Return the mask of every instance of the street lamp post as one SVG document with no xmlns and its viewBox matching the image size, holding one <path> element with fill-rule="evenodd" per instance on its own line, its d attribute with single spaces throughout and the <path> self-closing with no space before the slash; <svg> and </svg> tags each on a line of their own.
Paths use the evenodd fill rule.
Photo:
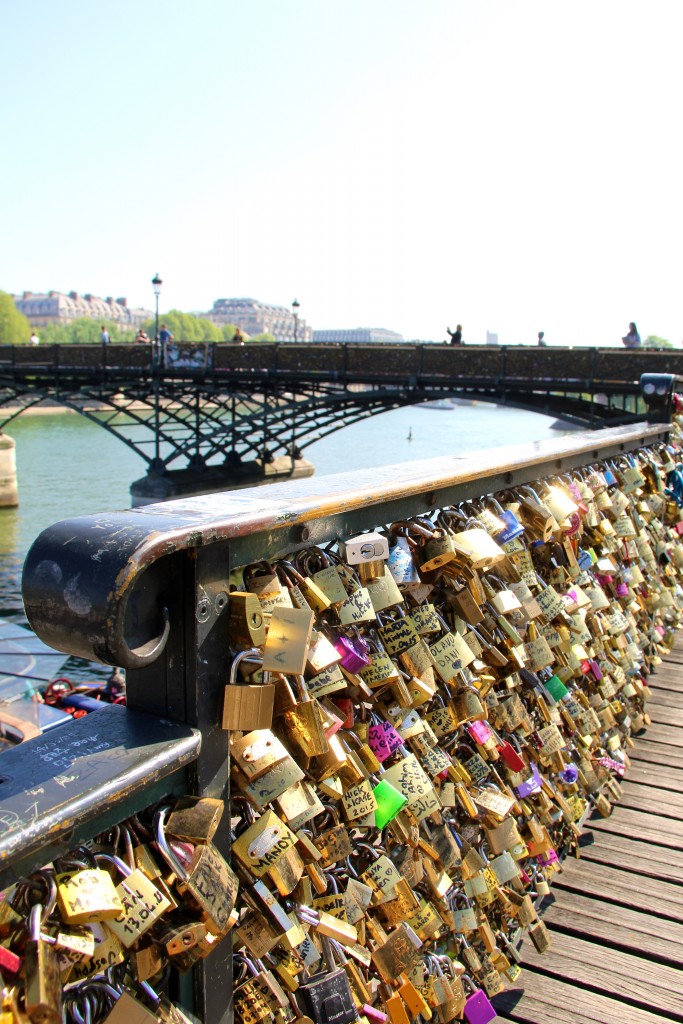
<svg viewBox="0 0 683 1024">
<path fill-rule="evenodd" d="M 155 343 L 158 344 L 159 334 L 159 298 L 161 291 L 162 281 L 157 272 L 151 282 L 152 284 L 153 290 L 155 297 L 156 310 L 155 317 Z"/>
<path fill-rule="evenodd" d="M 294 342 L 297 342 L 298 338 L 298 314 L 300 305 L 299 301 L 295 298 L 292 303 L 292 307 L 294 319 Z"/>
</svg>

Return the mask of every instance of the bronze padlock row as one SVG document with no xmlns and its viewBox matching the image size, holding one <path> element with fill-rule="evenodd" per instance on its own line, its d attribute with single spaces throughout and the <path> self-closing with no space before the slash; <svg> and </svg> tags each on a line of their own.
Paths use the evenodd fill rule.
<svg viewBox="0 0 683 1024">
<path fill-rule="evenodd" d="M 678 450 L 656 445 L 633 455 L 388 526 L 329 545 L 298 550 L 278 562 L 252 564 L 231 577 L 231 674 L 225 695 L 222 726 L 230 731 L 234 866 L 241 883 L 233 939 L 238 980 L 234 1013 L 243 1024 L 304 1014 L 321 1023 L 327 1019 L 400 1024 L 419 1019 L 486 1021 L 496 1015 L 489 999 L 519 975 L 517 942 L 524 931 L 542 952 L 551 941 L 536 909 L 592 808 L 609 815 L 627 763 L 632 734 L 650 722 L 645 709 L 648 676 L 672 641 L 683 603 L 678 509 L 668 487 Z M 289 997 L 289 1008 L 266 994 L 265 978 L 274 975 Z"/>
<path fill-rule="evenodd" d="M 678 451 L 656 446 L 633 456 L 388 526 L 328 546 L 298 550 L 285 559 L 246 567 L 230 579 L 231 650 L 226 652 L 226 691 L 222 725 L 230 730 L 232 855 L 228 864 L 212 842 L 223 803 L 187 797 L 177 805 L 155 807 L 5 892 L 0 902 L 0 964 L 6 1020 L 115 1022 L 117 1017 L 183 1021 L 182 1012 L 163 995 L 169 971 L 184 973 L 231 939 L 235 964 L 234 1013 L 241 1024 L 270 1020 L 382 1024 L 424 1020 L 485 1022 L 496 1016 L 490 999 L 519 974 L 518 940 L 525 931 L 542 952 L 551 942 L 537 908 L 592 808 L 606 815 L 619 794 L 632 734 L 647 724 L 647 680 L 681 621 L 682 520 L 674 486 Z"/>
</svg>

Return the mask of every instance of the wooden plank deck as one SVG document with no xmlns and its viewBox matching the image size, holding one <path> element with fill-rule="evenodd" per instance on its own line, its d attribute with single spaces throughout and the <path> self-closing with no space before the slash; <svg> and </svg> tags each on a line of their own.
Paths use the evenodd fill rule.
<svg viewBox="0 0 683 1024">
<path fill-rule="evenodd" d="M 683 1021 L 683 646 L 679 645 L 648 680 L 653 693 L 646 708 L 653 722 L 629 752 L 632 764 L 623 783 L 624 797 L 608 819 L 594 815 L 586 825 L 578 859 L 569 858 L 554 881 L 551 895 L 544 900 L 542 918 L 554 937 L 550 952 L 540 956 L 527 938 L 521 948 L 523 970 L 517 983 L 492 1001 L 500 1015 L 495 1021 L 519 1024 L 660 1024 Z"/>
</svg>

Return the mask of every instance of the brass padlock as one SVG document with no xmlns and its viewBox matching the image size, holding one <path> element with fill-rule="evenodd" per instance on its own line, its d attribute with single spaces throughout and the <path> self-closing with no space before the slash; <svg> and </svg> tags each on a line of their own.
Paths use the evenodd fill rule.
<svg viewBox="0 0 683 1024">
<path fill-rule="evenodd" d="M 166 833 L 178 839 L 190 842 L 194 844 L 210 842 L 213 838 L 221 819 L 224 809 L 224 801 L 214 798 L 185 796 L 177 801 L 167 820 L 165 829 Z"/>
<path fill-rule="evenodd" d="M 177 888 L 181 895 L 189 897 L 198 908 L 210 932 L 217 936 L 225 934 L 233 922 L 231 916 L 235 905 L 239 883 L 237 877 L 220 853 L 211 843 L 195 845 L 190 864 L 186 869 L 167 842 L 164 829 L 169 807 L 162 807 L 155 816 L 155 830 L 157 847 L 161 855 L 177 876 Z"/>
<path fill-rule="evenodd" d="M 266 632 L 264 614 L 261 604 L 256 594 L 245 591 L 235 591 L 230 593 L 228 611 L 231 642 L 235 645 L 253 648 L 262 646 L 266 638 Z"/>
<path fill-rule="evenodd" d="M 329 743 L 325 733 L 322 713 L 317 699 L 310 696 L 305 679 L 302 675 L 296 675 L 295 682 L 298 693 L 298 700 L 294 707 L 290 710 L 285 711 L 282 717 L 283 725 L 288 737 L 305 757 L 314 757 L 327 754 L 329 750 Z"/>
<path fill-rule="evenodd" d="M 123 908 L 110 875 L 104 870 L 96 868 L 89 868 L 68 872 L 58 872 L 56 876 L 57 886 L 57 899 L 63 921 L 73 924 L 79 924 L 109 920 L 119 916 Z"/>
<path fill-rule="evenodd" d="M 97 860 L 112 863 L 124 877 L 115 889 L 122 906 L 121 915 L 107 921 L 107 926 L 127 949 L 140 939 L 170 907 L 170 903 L 140 868 L 132 869 L 117 857 L 99 853 Z"/>
<path fill-rule="evenodd" d="M 41 937 L 41 925 L 42 905 L 36 904 L 30 909 L 28 925 L 28 937 L 25 943 L 24 954 L 25 993 L 24 998 L 25 1007 L 32 1024 L 62 1024 L 62 989 L 58 956 L 54 948 Z"/>
<path fill-rule="evenodd" d="M 238 653 L 233 661 L 230 671 L 229 683 L 225 689 L 222 719 L 221 726 L 225 729 L 249 732 L 255 729 L 268 729 L 272 722 L 275 692 L 275 687 L 267 681 L 260 685 L 236 685 L 238 669 L 241 663 L 262 664 L 263 656 L 259 650 L 254 649 Z"/>
</svg>

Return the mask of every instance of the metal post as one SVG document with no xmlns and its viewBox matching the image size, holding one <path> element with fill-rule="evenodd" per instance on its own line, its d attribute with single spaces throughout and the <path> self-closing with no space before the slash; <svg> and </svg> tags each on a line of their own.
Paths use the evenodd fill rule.
<svg viewBox="0 0 683 1024">
<path fill-rule="evenodd" d="M 294 319 L 294 342 L 296 343 L 298 339 L 298 313 L 300 304 L 296 298 L 292 301 L 292 307 Z"/>
<path fill-rule="evenodd" d="M 155 466 L 158 470 L 160 467 L 160 419 L 159 415 L 160 409 L 159 380 L 154 380 L 155 414 Z"/>
</svg>

